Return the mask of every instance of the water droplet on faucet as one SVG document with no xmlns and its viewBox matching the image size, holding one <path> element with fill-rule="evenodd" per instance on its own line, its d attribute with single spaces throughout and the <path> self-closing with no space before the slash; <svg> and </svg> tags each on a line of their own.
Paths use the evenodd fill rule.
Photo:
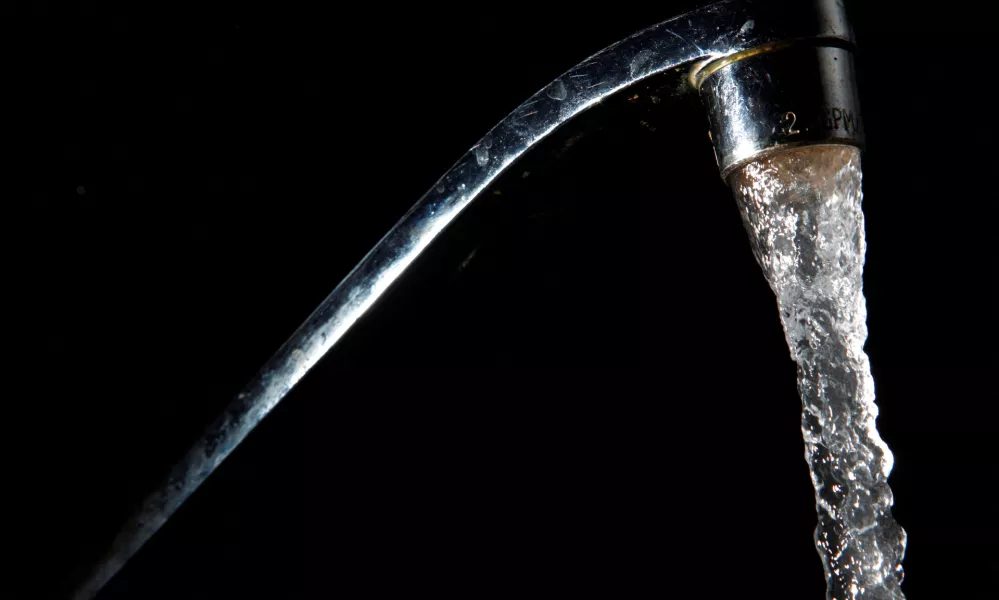
<svg viewBox="0 0 999 600">
<path fill-rule="evenodd" d="M 490 157 L 489 150 L 493 144 L 493 139 L 491 134 L 487 134 L 479 143 L 478 145 L 473 148 L 477 164 L 481 167 L 487 166 Z"/>
<path fill-rule="evenodd" d="M 474 150 L 477 164 L 481 167 L 483 167 L 487 165 L 489 161 L 489 149 L 484 144 L 480 143 L 480 145 L 476 146 Z"/>
<path fill-rule="evenodd" d="M 557 79 L 548 86 L 546 93 L 548 97 L 560 101 L 566 100 L 567 95 L 567 91 L 563 82 L 561 79 Z"/>
<path fill-rule="evenodd" d="M 653 54 L 651 50 L 645 49 L 635 55 L 630 64 L 630 77 L 633 78 L 641 74 L 642 70 L 650 60 Z"/>
</svg>

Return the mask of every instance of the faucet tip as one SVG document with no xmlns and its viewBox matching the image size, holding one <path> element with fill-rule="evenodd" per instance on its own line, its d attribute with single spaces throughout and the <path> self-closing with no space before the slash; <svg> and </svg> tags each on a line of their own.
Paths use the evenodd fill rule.
<svg viewBox="0 0 999 600">
<path fill-rule="evenodd" d="M 784 42 L 771 44 L 729 55 L 700 66 L 693 78 L 699 85 L 699 91 L 708 113 L 709 135 L 714 146 L 719 169 L 724 180 L 737 167 L 763 155 L 786 148 L 819 144 L 841 144 L 864 147 L 864 127 L 856 92 L 852 52 L 843 44 L 833 45 L 826 39 L 804 42 Z"/>
</svg>

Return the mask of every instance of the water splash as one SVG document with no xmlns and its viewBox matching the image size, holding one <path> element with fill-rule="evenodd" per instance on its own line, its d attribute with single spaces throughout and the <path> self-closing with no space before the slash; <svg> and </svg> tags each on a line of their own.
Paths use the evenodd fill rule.
<svg viewBox="0 0 999 600">
<path fill-rule="evenodd" d="M 802 432 L 816 497 L 818 520 L 814 541 L 823 563 L 827 582 L 827 600 L 905 600 L 900 587 L 907 533 L 892 519 L 893 495 L 886 481 L 893 465 L 893 456 L 874 426 L 878 412 L 868 357 L 862 349 L 867 336 L 865 299 L 861 290 L 865 248 L 859 150 L 844 146 L 816 146 L 779 153 L 758 160 L 733 173 L 730 180 L 757 258 L 777 298 L 788 347 L 798 366 L 798 388 L 803 403 Z"/>
</svg>

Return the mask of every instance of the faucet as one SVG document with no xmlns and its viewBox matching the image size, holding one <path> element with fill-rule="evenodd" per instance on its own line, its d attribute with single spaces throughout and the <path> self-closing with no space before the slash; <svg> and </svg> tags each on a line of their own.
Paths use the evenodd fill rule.
<svg viewBox="0 0 999 600">
<path fill-rule="evenodd" d="M 853 58 L 854 40 L 840 0 L 798 0 L 794 2 L 755 0 L 724 0 L 645 29 L 588 58 L 536 93 L 482 137 L 401 219 L 350 272 L 258 372 L 122 528 L 105 556 L 75 593 L 76 600 L 91 599 L 149 539 L 288 392 L 320 361 L 446 228 L 500 176 L 547 136 L 604 100 L 651 76 L 671 72 L 682 75 L 681 93 L 698 94 L 706 110 L 709 135 L 721 177 L 726 180 L 737 168 L 762 157 L 812 145 L 864 146 L 864 127 L 855 91 Z"/>
</svg>

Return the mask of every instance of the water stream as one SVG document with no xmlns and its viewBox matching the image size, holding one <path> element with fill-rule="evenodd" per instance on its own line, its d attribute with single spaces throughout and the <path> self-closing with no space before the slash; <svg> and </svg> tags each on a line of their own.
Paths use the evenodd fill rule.
<svg viewBox="0 0 999 600">
<path fill-rule="evenodd" d="M 776 297 L 791 356 L 797 365 L 805 454 L 815 491 L 818 521 L 814 539 L 825 570 L 828 600 L 904 600 L 900 586 L 907 535 L 890 514 L 894 499 L 887 482 L 894 458 L 876 429 L 877 408 L 869 360 L 863 349 L 867 335 L 865 299 L 861 287 L 866 246 L 862 203 L 860 151 L 846 146 L 815 146 L 769 155 L 733 172 L 729 182 L 739 205 L 757 259 Z"/>
</svg>

